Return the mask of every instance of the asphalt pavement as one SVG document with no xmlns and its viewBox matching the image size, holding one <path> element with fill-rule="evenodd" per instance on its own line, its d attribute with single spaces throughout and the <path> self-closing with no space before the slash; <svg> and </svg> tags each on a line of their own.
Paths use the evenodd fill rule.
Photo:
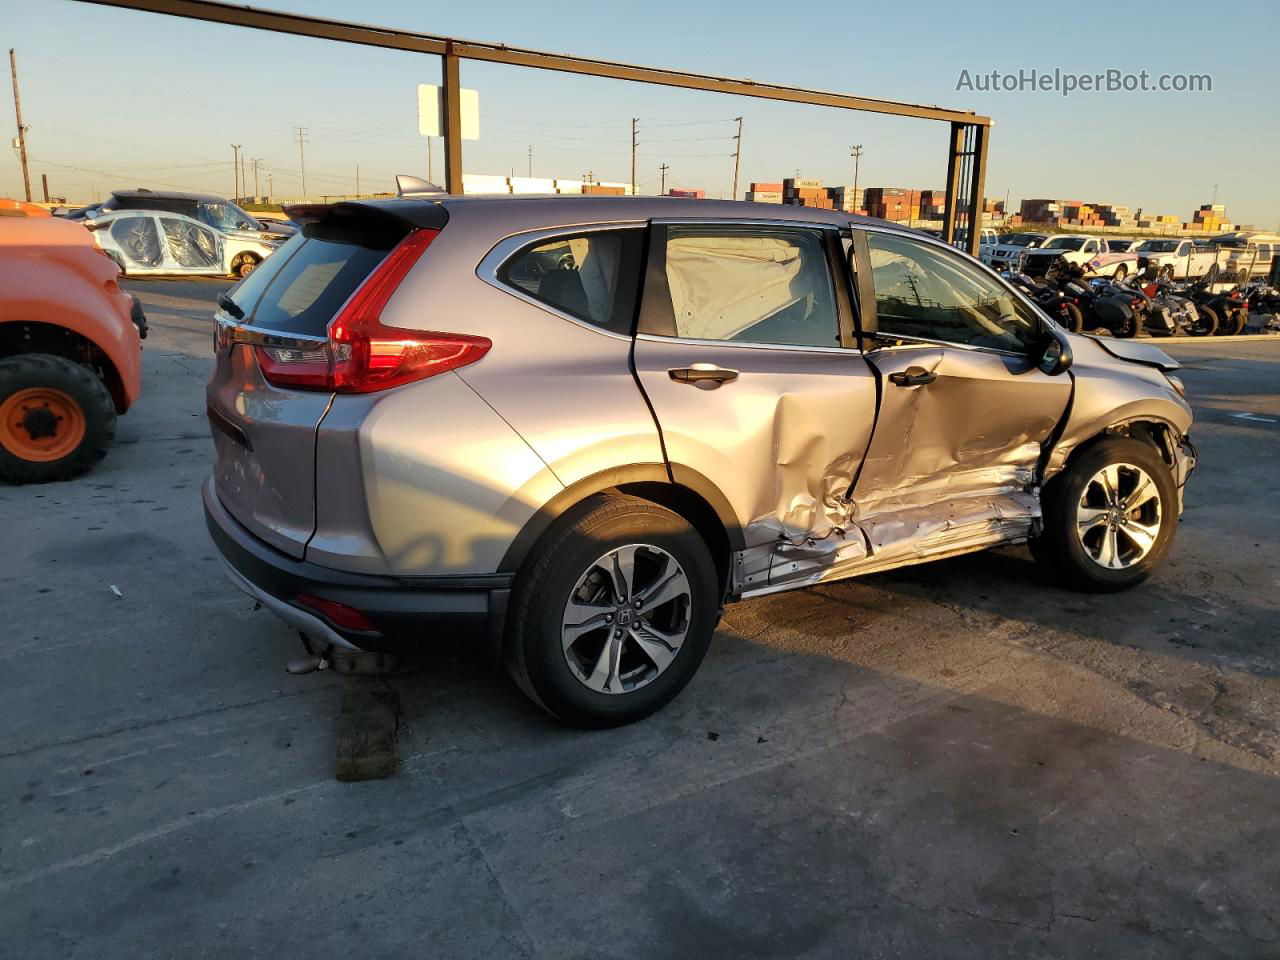
<svg viewBox="0 0 1280 960">
<path fill-rule="evenodd" d="M 132 281 L 150 317 L 143 400 L 120 423 L 119 442 L 97 471 L 70 483 L 0 490 L 0 663 L 0 957 L 40 960 L 168 957 L 729 958 L 1280 957 L 1280 522 L 1275 476 L 1280 448 L 1280 341 L 1175 346 L 1196 411 L 1200 459 L 1171 561 L 1144 587 L 1119 595 L 1080 595 L 1045 582 L 1021 547 L 741 603 L 729 609 L 700 673 L 674 704 L 644 723 L 593 734 L 562 728 L 529 704 L 504 677 L 446 649 L 425 670 L 384 681 L 283 673 L 300 646 L 288 629 L 225 581 L 204 527 L 198 492 L 213 457 L 203 411 L 216 281 Z M 334 778 L 334 727 L 342 691 L 374 685 L 399 697 L 400 772 L 385 780 L 343 784 Z"/>
</svg>

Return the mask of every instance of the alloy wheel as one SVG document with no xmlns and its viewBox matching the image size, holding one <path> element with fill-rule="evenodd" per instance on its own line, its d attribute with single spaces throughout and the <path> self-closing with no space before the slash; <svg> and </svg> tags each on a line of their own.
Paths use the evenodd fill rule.
<svg viewBox="0 0 1280 960">
<path fill-rule="evenodd" d="M 1103 467 L 1086 483 L 1077 509 L 1077 531 L 1086 555 L 1098 565 L 1111 570 L 1123 570 L 1141 562 L 1155 547 L 1161 529 L 1162 507 L 1158 486 L 1143 468 L 1128 463 L 1114 463 Z"/>
<path fill-rule="evenodd" d="M 612 695 L 629 693 L 654 681 L 677 658 L 690 626 L 692 599 L 690 582 L 679 562 L 667 550 L 648 544 L 631 544 L 614 548 L 595 560 L 580 576 L 566 603 L 562 621 L 561 642 L 565 659 L 576 679 L 594 692 Z"/>
</svg>

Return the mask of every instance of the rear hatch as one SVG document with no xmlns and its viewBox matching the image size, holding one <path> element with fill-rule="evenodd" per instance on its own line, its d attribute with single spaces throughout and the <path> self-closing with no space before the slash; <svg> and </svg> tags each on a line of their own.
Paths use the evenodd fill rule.
<svg viewBox="0 0 1280 960">
<path fill-rule="evenodd" d="M 330 328 L 363 288 L 386 286 L 372 281 L 398 247 L 403 252 L 411 233 L 424 237 L 442 226 L 446 215 L 440 206 L 419 203 L 353 204 L 300 208 L 295 213 L 304 227 L 242 282 L 219 297 L 215 338 L 216 365 L 207 389 L 207 410 L 217 454 L 214 476 L 216 495 L 231 514 L 253 534 L 299 560 L 315 528 L 316 432 L 335 395 L 335 345 Z M 415 257 L 426 245 L 420 242 L 413 251 Z M 341 344 L 348 357 L 352 347 Z"/>
</svg>

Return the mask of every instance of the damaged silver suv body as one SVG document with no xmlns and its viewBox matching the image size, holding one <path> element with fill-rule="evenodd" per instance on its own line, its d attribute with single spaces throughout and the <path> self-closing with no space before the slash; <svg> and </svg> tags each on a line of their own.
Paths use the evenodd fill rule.
<svg viewBox="0 0 1280 960">
<path fill-rule="evenodd" d="M 1192 417 L 1172 360 L 1155 348 L 1070 335 L 981 263 L 926 236 L 884 222 L 803 208 L 660 198 L 403 199 L 295 208 L 304 229 L 220 302 L 208 405 L 219 461 L 203 492 L 209 527 L 234 581 L 323 649 L 394 650 L 424 646 L 446 633 L 469 631 L 535 701 L 566 722 L 598 726 L 636 720 L 670 701 L 698 668 L 724 603 L 1022 541 L 1059 581 L 1099 591 L 1139 584 L 1169 552 L 1195 456 L 1188 435 Z"/>
</svg>

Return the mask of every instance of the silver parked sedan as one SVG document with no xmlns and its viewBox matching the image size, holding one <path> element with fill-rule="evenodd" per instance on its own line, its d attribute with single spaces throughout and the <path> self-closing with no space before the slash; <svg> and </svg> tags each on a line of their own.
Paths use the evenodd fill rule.
<svg viewBox="0 0 1280 960">
<path fill-rule="evenodd" d="M 220 301 L 208 405 L 218 463 L 203 492 L 209 528 L 234 581 L 323 649 L 390 650 L 429 644 L 447 632 L 470 630 L 537 703 L 569 723 L 606 726 L 644 717 L 674 697 L 698 669 L 724 603 L 1026 540 L 1057 581 L 1092 590 L 1118 590 L 1142 582 L 1170 551 L 1195 453 L 1187 437 L 1192 418 L 1171 360 L 1154 348 L 1069 335 L 986 267 L 938 241 L 884 222 L 798 207 L 668 199 L 564 197 L 399 199 L 292 209 L 303 230 Z"/>
</svg>

